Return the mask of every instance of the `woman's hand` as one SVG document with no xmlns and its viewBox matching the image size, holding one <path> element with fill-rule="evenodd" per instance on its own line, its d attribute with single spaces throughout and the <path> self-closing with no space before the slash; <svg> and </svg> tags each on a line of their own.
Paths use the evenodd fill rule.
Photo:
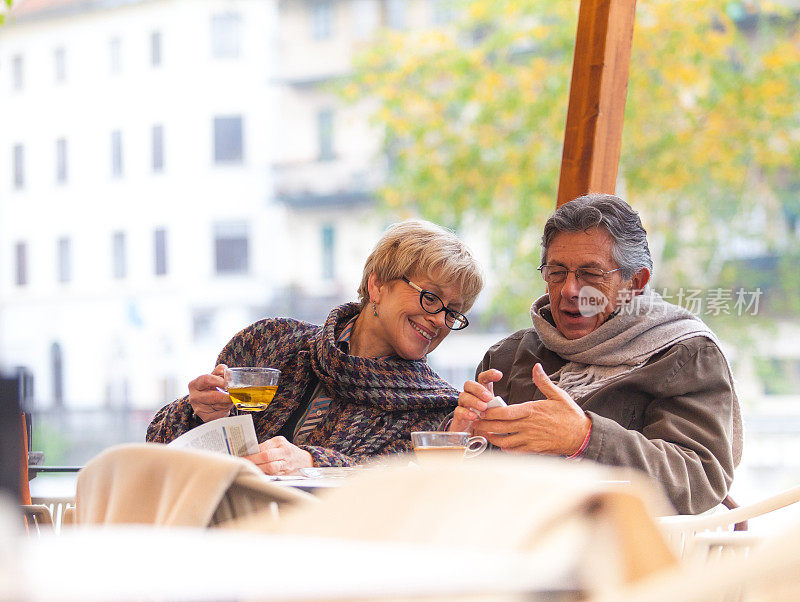
<svg viewBox="0 0 800 602">
<path fill-rule="evenodd" d="M 294 445 L 282 436 L 277 436 L 259 444 L 259 453 L 243 457 L 253 462 L 265 473 L 269 475 L 286 475 L 296 473 L 300 468 L 313 467 L 313 459 L 310 453 Z"/>
<path fill-rule="evenodd" d="M 226 383 L 223 377 L 227 365 L 221 364 L 216 366 L 212 373 L 200 376 L 189 383 L 189 401 L 196 415 L 205 422 L 219 418 L 229 416 L 232 403 L 228 394 L 219 392 L 216 387 L 224 388 Z"/>
<path fill-rule="evenodd" d="M 453 419 L 448 427 L 448 431 L 455 432 L 472 432 L 474 422 L 482 417 L 483 413 L 487 408 L 487 403 L 494 397 L 493 390 L 493 383 L 502 379 L 503 374 L 499 370 L 492 369 L 479 373 L 477 381 L 467 381 L 464 386 L 464 391 L 459 394 L 458 406 L 454 412 Z"/>
</svg>

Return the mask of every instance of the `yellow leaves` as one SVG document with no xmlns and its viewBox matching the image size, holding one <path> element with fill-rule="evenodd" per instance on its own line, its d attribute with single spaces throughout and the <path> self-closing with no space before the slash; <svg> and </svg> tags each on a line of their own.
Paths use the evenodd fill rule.
<svg viewBox="0 0 800 602">
<path fill-rule="evenodd" d="M 763 97 L 768 98 L 785 95 L 788 91 L 787 82 L 780 80 L 772 79 L 765 82 L 761 89 Z"/>
<path fill-rule="evenodd" d="M 542 24 L 536 26 L 529 31 L 530 36 L 537 40 L 543 40 L 548 36 L 550 32 L 550 28 Z"/>
<path fill-rule="evenodd" d="M 478 0 L 472 2 L 469 7 L 468 10 L 469 17 L 474 20 L 479 21 L 485 20 L 489 14 L 490 4 L 494 5 L 494 3 L 486 0 Z"/>
<path fill-rule="evenodd" d="M 435 48 L 444 47 L 450 45 L 453 41 L 452 37 L 448 32 L 441 30 L 434 30 L 436 29 L 423 32 L 420 41 L 421 44 L 429 48 Z"/>
<path fill-rule="evenodd" d="M 380 193 L 388 207 L 395 209 L 400 205 L 401 201 L 401 196 L 398 190 L 390 186 L 388 186 L 381 189 Z"/>
<path fill-rule="evenodd" d="M 475 97 L 478 102 L 483 103 L 491 103 L 498 95 L 502 93 L 506 84 L 502 75 L 496 72 L 487 72 L 475 91 Z"/>
<path fill-rule="evenodd" d="M 770 52 L 765 53 L 762 59 L 762 63 L 766 69 L 773 70 L 781 70 L 788 67 L 796 67 L 800 57 L 800 50 L 796 44 L 788 43 L 784 43 L 777 46 Z"/>
<path fill-rule="evenodd" d="M 353 101 L 357 99 L 359 95 L 360 89 L 358 85 L 352 82 L 345 85 L 342 89 L 342 94 L 347 101 Z"/>
<path fill-rule="evenodd" d="M 681 64 L 675 65 L 675 67 L 665 74 L 665 78 L 674 85 L 681 87 L 687 87 L 694 86 L 700 77 L 700 71 L 693 65 L 683 63 Z"/>
<path fill-rule="evenodd" d="M 391 127 L 391 122 L 393 119 L 393 112 L 386 107 L 382 107 L 377 111 L 376 117 L 379 122 L 387 124 Z"/>
</svg>

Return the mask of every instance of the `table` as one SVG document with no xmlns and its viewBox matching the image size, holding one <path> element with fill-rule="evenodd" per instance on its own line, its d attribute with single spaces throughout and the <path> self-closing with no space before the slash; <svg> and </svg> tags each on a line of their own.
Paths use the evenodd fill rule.
<svg viewBox="0 0 800 602">
<path fill-rule="evenodd" d="M 292 475 L 288 476 L 270 477 L 270 479 L 280 484 L 297 488 L 309 493 L 316 494 L 325 490 L 339 487 L 347 483 L 348 478 L 313 478 Z M 46 498 L 55 497 L 75 497 L 76 478 L 71 479 L 63 479 L 63 482 L 42 484 L 42 488 L 38 486 L 40 482 L 34 481 L 31 485 L 31 491 L 32 497 L 42 497 Z M 83 467 L 73 466 L 29 466 L 29 480 L 40 474 L 56 474 L 60 477 L 69 476 L 77 477 L 77 472 Z"/>
<path fill-rule="evenodd" d="M 69 473 L 73 474 L 79 472 L 82 467 L 80 466 L 55 466 L 33 465 L 28 465 L 28 475 L 29 481 L 36 477 L 40 473 L 46 472 L 47 473 Z"/>
<path fill-rule="evenodd" d="M 319 493 L 325 490 L 341 487 L 347 483 L 348 478 L 314 478 L 291 475 L 285 476 L 269 476 L 270 480 L 279 484 L 292 487 L 314 494 Z"/>
</svg>

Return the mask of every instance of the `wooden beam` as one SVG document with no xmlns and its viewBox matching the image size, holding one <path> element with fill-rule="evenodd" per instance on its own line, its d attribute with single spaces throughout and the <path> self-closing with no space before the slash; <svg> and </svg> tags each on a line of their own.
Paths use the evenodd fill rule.
<svg viewBox="0 0 800 602">
<path fill-rule="evenodd" d="M 557 200 L 557 206 L 588 192 L 614 193 L 618 170 L 635 13 L 635 0 L 581 0 L 579 14 Z"/>
</svg>

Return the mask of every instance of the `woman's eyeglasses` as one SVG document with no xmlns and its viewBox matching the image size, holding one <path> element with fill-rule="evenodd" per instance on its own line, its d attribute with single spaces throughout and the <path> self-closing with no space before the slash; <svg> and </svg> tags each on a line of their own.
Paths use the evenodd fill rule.
<svg viewBox="0 0 800 602">
<path fill-rule="evenodd" d="M 401 279 L 420 293 L 420 304 L 423 310 L 430 314 L 437 314 L 441 312 L 445 312 L 445 325 L 452 330 L 460 330 L 466 328 L 469 323 L 466 317 L 462 313 L 446 308 L 442 299 L 432 292 L 427 290 L 423 289 L 403 276 Z"/>
</svg>

